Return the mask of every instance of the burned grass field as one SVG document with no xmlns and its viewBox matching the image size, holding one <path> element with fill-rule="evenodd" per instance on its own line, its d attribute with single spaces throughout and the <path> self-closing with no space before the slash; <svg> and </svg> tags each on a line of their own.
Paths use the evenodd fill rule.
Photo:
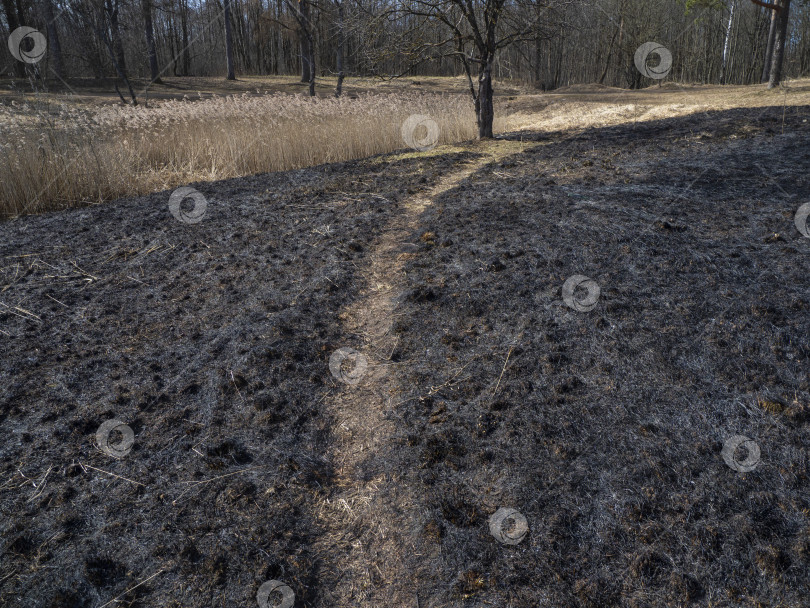
<svg viewBox="0 0 810 608">
<path fill-rule="evenodd" d="M 513 135 L 501 141 L 193 185 L 208 201 L 205 217 L 193 225 L 177 221 L 168 210 L 169 191 L 106 205 L 16 220 L 0 225 L 0 371 L 0 538 L 0 604 L 20 606 L 252 606 L 264 581 L 280 580 L 295 594 L 294 606 L 513 606 L 802 606 L 810 592 L 810 487 L 807 452 L 810 417 L 810 241 L 793 226 L 796 209 L 810 199 L 810 107 L 736 109 L 577 131 Z M 119 459 L 98 449 L 96 431 L 108 420 L 122 420 L 133 432 L 132 448 Z M 489 520 L 502 506 L 522 513 L 529 530 L 515 545 L 494 538 Z M 341 348 L 356 349 L 369 364 L 346 383 L 330 371 L 330 357 Z M 577 275 L 590 278 L 592 306 L 561 288 Z M 733 436 L 747 436 L 760 454 L 722 451 Z"/>
</svg>

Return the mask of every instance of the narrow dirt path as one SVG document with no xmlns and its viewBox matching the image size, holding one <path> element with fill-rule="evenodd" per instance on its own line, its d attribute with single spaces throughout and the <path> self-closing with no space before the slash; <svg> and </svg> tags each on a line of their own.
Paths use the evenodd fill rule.
<svg viewBox="0 0 810 608">
<path fill-rule="evenodd" d="M 319 515 L 326 531 L 320 554 L 329 555 L 337 572 L 331 573 L 340 583 L 331 591 L 333 605 L 418 607 L 423 605 L 403 561 L 419 551 L 421 531 L 419 497 L 406 472 L 386 467 L 385 454 L 400 441 L 396 418 L 386 414 L 401 400 L 400 366 L 389 362 L 399 340 L 393 331 L 398 305 L 408 286 L 404 269 L 410 251 L 416 250 L 416 244 L 407 242 L 418 231 L 421 215 L 444 193 L 454 188 L 486 164 L 523 149 L 525 145 L 515 142 L 477 144 L 473 151 L 485 154 L 445 177 L 428 191 L 414 195 L 404 203 L 405 211 L 383 228 L 370 247 L 369 265 L 357 275 L 365 285 L 359 301 L 338 315 L 347 335 L 361 336 L 365 344 L 361 350 L 368 359 L 368 369 L 357 385 L 344 385 L 335 398 L 325 405 L 325 414 L 334 421 L 335 450 L 333 456 L 338 494 L 324 505 Z"/>
</svg>

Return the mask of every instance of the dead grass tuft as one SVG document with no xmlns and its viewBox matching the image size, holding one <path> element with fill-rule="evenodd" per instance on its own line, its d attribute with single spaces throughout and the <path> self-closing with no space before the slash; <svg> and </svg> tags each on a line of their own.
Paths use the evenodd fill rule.
<svg viewBox="0 0 810 608">
<path fill-rule="evenodd" d="M 475 122 L 471 104 L 462 96 L 412 93 L 370 94 L 356 97 L 316 99 L 284 94 L 245 95 L 192 100 L 167 100 L 154 107 L 91 106 L 83 107 L 37 102 L 0 106 L 0 148 L 7 160 L 0 168 L 0 215 L 13 216 L 70 207 L 171 188 L 196 181 L 207 181 L 291 169 L 370 156 L 406 147 L 400 128 L 410 114 L 426 114 L 439 125 L 439 143 L 465 141 L 475 137 Z"/>
</svg>

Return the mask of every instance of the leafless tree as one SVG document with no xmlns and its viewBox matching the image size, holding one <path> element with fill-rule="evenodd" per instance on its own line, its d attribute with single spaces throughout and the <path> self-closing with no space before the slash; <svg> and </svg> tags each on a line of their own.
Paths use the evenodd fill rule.
<svg viewBox="0 0 810 608">
<path fill-rule="evenodd" d="M 773 88 L 779 85 L 782 79 L 785 50 L 786 42 L 788 37 L 789 17 L 791 0 L 781 0 L 778 5 L 777 11 L 775 32 L 773 44 L 773 51 L 772 64 L 770 70 L 768 87 Z"/>
<path fill-rule="evenodd" d="M 310 0 L 294 0 L 295 4 L 290 0 L 286 0 L 287 4 L 293 12 L 298 25 L 301 41 L 301 54 L 302 76 L 301 81 L 308 83 L 310 96 L 315 96 L 315 66 L 314 43 L 314 26 L 311 19 L 311 11 Z"/>
<path fill-rule="evenodd" d="M 411 0 L 403 5 L 397 4 L 390 9 L 395 19 L 402 15 L 422 18 L 442 25 L 446 31 L 445 39 L 426 39 L 417 35 L 421 30 L 413 24 L 406 31 L 405 40 L 409 55 L 416 64 L 423 62 L 427 56 L 446 55 L 455 57 L 462 65 L 475 107 L 479 138 L 493 138 L 494 103 L 493 69 L 498 52 L 518 42 L 536 40 L 543 17 L 552 6 L 561 7 L 565 2 L 560 0 Z"/>
<path fill-rule="evenodd" d="M 152 0 L 141 0 L 142 16 L 149 63 L 151 81 L 154 83 L 161 83 L 155 43 L 153 17 L 152 16 Z"/>
<path fill-rule="evenodd" d="M 232 20 L 231 9 L 231 0 L 223 0 L 224 4 L 225 47 L 226 53 L 227 80 L 235 80 L 233 52 Z"/>
<path fill-rule="evenodd" d="M 338 78 L 335 94 L 343 94 L 348 75 L 468 75 L 469 92 L 476 107 L 481 137 L 487 137 L 491 123 L 493 80 L 515 78 L 546 90 L 575 83 L 598 82 L 605 85 L 634 88 L 650 84 L 634 66 L 633 56 L 639 45 L 652 40 L 671 50 L 674 59 L 669 78 L 680 82 L 741 84 L 810 75 L 810 2 L 806 0 L 688 0 L 688 4 L 669 0 L 53 0 L 0 0 L 0 30 L 7 35 L 20 26 L 39 28 L 48 40 L 48 57 L 36 67 L 41 75 L 68 80 L 74 77 L 113 77 L 126 87 L 130 76 L 153 80 L 164 71 L 176 76 L 221 74 L 223 48 L 228 74 L 301 74 L 311 95 L 318 75 L 335 74 Z M 5 53 L 1 73 L 22 79 L 34 69 Z M 220 25 L 227 7 L 227 27 Z"/>
</svg>

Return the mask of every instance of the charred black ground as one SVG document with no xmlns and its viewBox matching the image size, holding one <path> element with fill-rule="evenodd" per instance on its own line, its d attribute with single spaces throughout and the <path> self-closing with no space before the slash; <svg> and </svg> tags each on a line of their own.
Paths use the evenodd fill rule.
<svg viewBox="0 0 810 608">
<path fill-rule="evenodd" d="M 792 224 L 797 207 L 810 199 L 810 106 L 720 112 L 578 132 L 513 136 L 534 142 L 478 171 L 429 205 L 403 250 L 407 283 L 396 311 L 397 346 L 387 361 L 368 351 L 371 361 L 392 366 L 397 389 L 386 413 L 400 429 L 353 472 L 361 480 L 386 473 L 422 498 L 403 514 L 401 565 L 410 597 L 396 606 L 802 606 L 810 594 L 810 483 L 808 473 L 810 406 L 810 242 Z M 335 527 L 324 523 L 323 508 L 335 494 L 331 450 L 334 423 L 322 406 L 345 388 L 329 374 L 328 357 L 341 346 L 364 350 L 364 339 L 344 332 L 338 313 L 365 295 L 358 276 L 374 254 L 374 241 L 403 211 L 403 202 L 477 158 L 492 144 L 478 143 L 447 154 L 379 158 L 195 186 L 209 201 L 201 223 L 181 224 L 169 214 L 167 193 L 0 224 L 0 433 L 0 605 L 98 607 L 116 598 L 128 606 L 253 606 L 261 582 L 277 578 L 295 590 L 296 606 L 380 606 L 393 582 L 375 576 L 375 546 L 359 520 L 334 539 Z M 95 447 L 95 430 L 111 417 L 126 421 L 136 434 L 133 450 L 116 461 Z M 529 535 L 516 547 L 497 543 L 486 521 L 501 505 L 519 510 L 529 522 Z M 563 304 L 559 288 L 571 275 L 588 275 L 602 290 L 595 309 L 582 313 Z M 750 436 L 762 450 L 755 470 L 742 474 L 723 462 L 723 441 L 734 435 Z M 343 576 L 363 578 L 352 601 L 331 595 Z M 368 543 L 366 564 L 345 559 L 354 542 Z M 377 498 L 397 509 L 398 488 L 382 485 Z"/>
</svg>

